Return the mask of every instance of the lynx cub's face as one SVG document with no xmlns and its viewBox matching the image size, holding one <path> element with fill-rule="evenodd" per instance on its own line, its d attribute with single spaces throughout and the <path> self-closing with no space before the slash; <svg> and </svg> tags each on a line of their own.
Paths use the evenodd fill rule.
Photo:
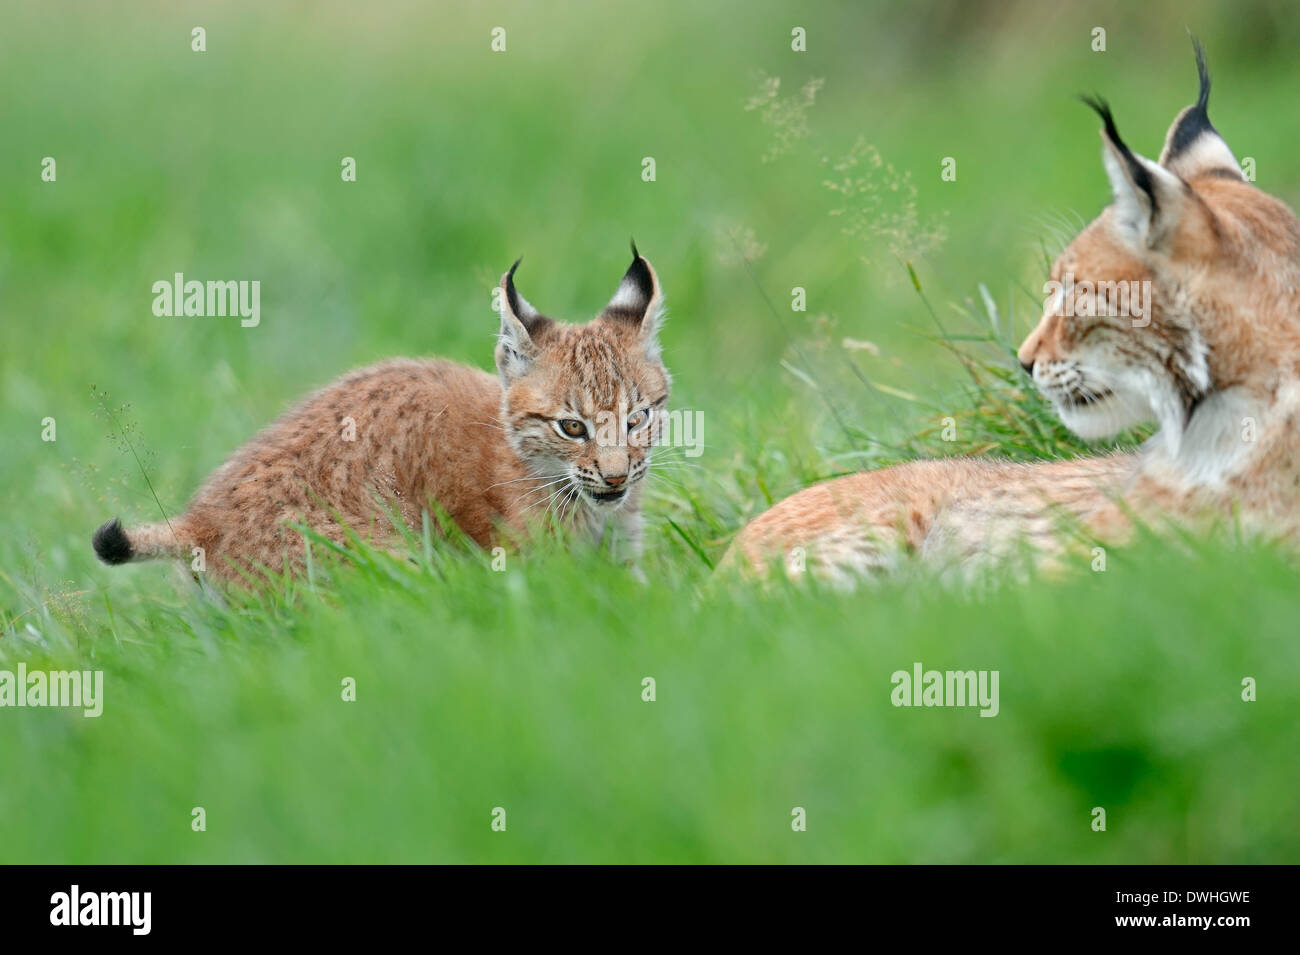
<svg viewBox="0 0 1300 955">
<path fill-rule="evenodd" d="M 1210 81 L 1199 44 L 1196 53 L 1202 88 L 1197 103 L 1183 110 L 1170 127 L 1158 163 L 1135 154 L 1121 139 L 1108 106 L 1101 100 L 1086 100 L 1102 117 L 1103 158 L 1115 201 L 1072 242 L 1052 268 L 1044 316 L 1018 352 L 1021 362 L 1069 428 L 1084 438 L 1105 438 L 1141 421 L 1156 421 L 1175 446 L 1201 402 L 1219 389 L 1238 385 L 1282 354 L 1295 354 L 1298 331 L 1294 311 L 1277 307 L 1300 283 L 1300 231 L 1288 207 L 1245 182 L 1233 153 L 1209 121 L 1206 110 Z"/>
<path fill-rule="evenodd" d="M 512 278 L 518 263 L 501 279 L 502 325 L 495 357 L 503 389 L 501 420 L 510 444 L 537 477 L 551 481 L 560 505 L 577 500 L 598 511 L 614 510 L 630 497 L 649 470 L 652 446 L 658 435 L 669 392 L 670 378 L 661 360 L 657 332 L 662 313 L 662 296 L 654 270 L 634 249 L 634 258 L 613 299 L 593 321 L 581 326 L 563 325 L 538 313 L 517 291 Z"/>
</svg>

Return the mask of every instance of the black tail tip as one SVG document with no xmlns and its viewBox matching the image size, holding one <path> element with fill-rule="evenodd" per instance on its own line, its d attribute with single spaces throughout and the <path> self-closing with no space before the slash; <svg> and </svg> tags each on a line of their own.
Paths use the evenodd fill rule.
<svg viewBox="0 0 1300 955">
<path fill-rule="evenodd" d="M 95 552 L 101 561 L 110 565 L 122 564 L 130 560 L 133 555 L 132 546 L 118 518 L 114 518 L 100 526 L 93 535 L 92 544 Z"/>
</svg>

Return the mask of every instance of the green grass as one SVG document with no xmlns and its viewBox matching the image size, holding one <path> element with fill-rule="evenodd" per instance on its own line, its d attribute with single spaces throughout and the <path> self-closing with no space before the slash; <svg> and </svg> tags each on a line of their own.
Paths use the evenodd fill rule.
<svg viewBox="0 0 1300 955">
<path fill-rule="evenodd" d="M 1015 9 L 1016 16 L 936 1 L 927 7 L 826 4 L 794 16 L 786 4 L 659 5 L 651 16 L 606 6 L 460 5 L 364 14 L 344 6 L 271 14 L 164 8 L 110 16 L 92 4 L 72 19 L 13 4 L 0 44 L 0 83 L 27 92 L 0 104 L 0 416 L 6 532 L 0 540 L 0 667 L 103 669 L 104 716 L 53 709 L 0 710 L 0 862 L 595 861 L 1296 862 L 1300 851 L 1293 796 L 1300 676 L 1295 564 L 1280 554 L 1228 539 L 1142 542 L 1108 554 L 1107 568 L 957 590 L 917 570 L 851 595 L 714 582 L 710 570 L 742 522 L 784 495 L 825 476 L 930 454 L 995 453 L 1031 460 L 1082 453 L 1013 369 L 1010 351 L 1037 315 L 1045 253 L 1106 200 L 1094 124 L 1073 94 L 1095 88 L 1109 97 L 1133 146 L 1151 155 L 1195 79 L 1183 24 L 1205 40 L 1217 75 L 1213 117 L 1240 154 L 1257 158 L 1261 186 L 1295 204 L 1300 192 L 1289 84 L 1298 26 L 1271 4 Z M 161 564 L 104 569 L 90 555 L 89 533 L 113 513 L 130 523 L 178 512 L 201 478 L 290 401 L 354 365 L 392 354 L 439 354 L 487 367 L 495 328 L 488 295 L 499 273 L 521 253 L 520 289 L 559 319 L 585 319 L 613 293 L 632 233 L 668 289 L 667 358 L 676 378 L 674 405 L 704 412 L 706 453 L 674 459 L 651 484 L 646 586 L 594 555 L 545 545 L 499 572 L 477 551 L 412 540 L 410 561 L 360 548 L 341 562 L 318 548 L 311 575 L 256 595 L 203 596 Z M 150 284 L 173 274 L 263 281 L 263 325 L 152 317 Z M 928 668 L 1000 670 L 1001 713 L 892 707 L 890 674 L 919 660 Z M 855 196 L 866 221 L 901 223 L 902 236 L 843 231 L 843 197 L 822 185 L 860 136 L 917 187 L 913 200 L 882 172 Z M 765 164 L 775 129 L 744 106 L 763 74 L 782 78 L 781 97 L 822 76 L 805 137 Z M 1086 38 L 1097 23 L 1109 31 L 1108 53 L 1090 54 Z M 510 52 L 493 58 L 487 31 L 507 25 Z M 189 29 L 207 26 L 209 53 L 189 53 Z M 793 24 L 808 28 L 809 53 L 789 53 Z M 358 183 L 339 182 L 339 159 L 358 157 Z M 41 157 L 57 157 L 58 182 L 39 182 Z M 958 158 L 958 182 L 939 181 L 941 157 Z M 788 310 L 793 286 L 808 290 L 808 312 Z M 1242 678 L 1259 680 L 1258 702 L 1241 701 Z M 794 806 L 808 810 L 808 832 L 790 831 Z M 658 181 L 640 180 L 645 155 L 657 157 Z M 40 441 L 43 417 L 57 419 L 58 441 Z M 190 831 L 193 807 L 207 810 L 207 832 Z M 1107 832 L 1090 830 L 1095 806 L 1107 809 Z M 496 806 L 507 809 L 506 833 L 489 827 Z"/>
<path fill-rule="evenodd" d="M 473 554 L 414 565 L 373 553 L 310 590 L 217 606 L 160 591 L 152 600 L 105 593 L 83 614 L 57 604 L 22 619 L 5 638 L 33 666 L 79 664 L 106 670 L 105 713 L 96 721 L 62 710 L 9 711 L 4 765 L 23 768 L 4 787 L 6 859 L 57 861 L 1000 861 L 1259 862 L 1295 858 L 1300 842 L 1285 781 L 1294 759 L 1293 707 L 1300 702 L 1293 569 L 1265 553 L 1211 549 L 1184 555 L 1153 544 L 1112 556 L 1107 571 L 962 598 L 921 579 L 856 594 L 693 592 L 707 573 L 660 547 L 645 588 L 597 558 L 548 553 L 496 574 Z M 967 709 L 898 709 L 889 704 L 890 673 L 919 661 L 931 668 L 999 669 L 1001 714 L 988 720 Z M 1249 574 L 1249 611 L 1224 596 L 1224 582 Z M 1240 702 L 1241 677 L 1258 678 L 1260 702 Z M 790 831 L 792 807 L 808 810 L 808 832 Z M 193 806 L 207 810 L 207 832 L 189 831 Z M 1107 809 L 1107 832 L 1089 830 L 1093 806 Z M 491 809 L 507 809 L 507 832 L 489 830 Z M 345 677 L 356 679 L 357 702 L 341 701 Z M 642 702 L 643 678 L 656 679 L 656 701 Z"/>
</svg>

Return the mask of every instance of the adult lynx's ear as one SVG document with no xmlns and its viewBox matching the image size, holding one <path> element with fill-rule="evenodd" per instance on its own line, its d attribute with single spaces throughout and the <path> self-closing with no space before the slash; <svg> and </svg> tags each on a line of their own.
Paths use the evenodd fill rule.
<svg viewBox="0 0 1300 955">
<path fill-rule="evenodd" d="M 528 371 L 538 354 L 538 341 L 549 329 L 553 322 L 538 312 L 515 288 L 513 276 L 521 260 L 517 260 L 500 282 L 501 328 L 495 354 L 496 364 L 504 386 Z"/>
<path fill-rule="evenodd" d="M 605 308 L 601 316 L 604 320 L 625 322 L 636 326 L 649 354 L 656 357 L 659 353 L 657 334 L 663 312 L 663 296 L 655 271 L 647 260 L 640 255 L 633 242 L 632 249 L 634 257 L 615 294 Z"/>
<path fill-rule="evenodd" d="M 1157 248 L 1172 232 L 1185 212 L 1188 199 L 1188 187 L 1178 176 L 1132 151 L 1120 137 L 1108 104 L 1103 99 L 1084 96 L 1083 101 L 1098 113 L 1102 120 L 1103 160 L 1114 195 L 1114 223 L 1124 241 L 1136 250 Z"/>
<path fill-rule="evenodd" d="M 1180 112 L 1169 129 L 1159 160 L 1160 165 L 1185 179 L 1211 172 L 1244 179 L 1237 161 L 1226 142 L 1210 122 L 1207 111 L 1211 82 L 1203 46 L 1193 37 L 1199 80 L 1199 93 L 1197 101 Z"/>
</svg>

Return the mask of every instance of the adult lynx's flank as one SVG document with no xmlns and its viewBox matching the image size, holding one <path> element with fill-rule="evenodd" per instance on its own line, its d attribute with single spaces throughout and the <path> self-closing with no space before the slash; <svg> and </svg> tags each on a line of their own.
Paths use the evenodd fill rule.
<svg viewBox="0 0 1300 955">
<path fill-rule="evenodd" d="M 1039 324 L 1019 350 L 1020 362 L 1069 428 L 1085 438 L 1105 438 L 1139 422 L 1154 421 L 1160 428 L 1138 453 L 1029 465 L 986 459 L 923 461 L 834 480 L 791 496 L 744 527 L 730 552 L 759 567 L 779 557 L 795 572 L 806 569 L 843 583 L 909 552 L 963 564 L 999 557 L 1024 542 L 1037 552 L 1055 552 L 1063 516 L 1106 540 L 1122 539 L 1130 529 L 1132 513 L 1145 520 L 1171 516 L 1186 524 L 1239 519 L 1243 528 L 1300 542 L 1300 228 L 1289 207 L 1245 181 L 1234 155 L 1207 116 L 1211 80 L 1198 44 L 1199 97 L 1173 120 L 1157 163 L 1134 153 L 1121 139 L 1110 110 L 1100 99 L 1087 101 L 1102 118 L 1103 160 L 1115 200 L 1073 240 L 1051 269 L 1051 295 Z"/>
<path fill-rule="evenodd" d="M 418 532 L 425 511 L 434 505 L 446 512 L 465 533 L 484 548 L 519 536 L 547 514 L 594 541 L 609 535 L 629 561 L 639 557 L 642 530 L 641 495 L 670 382 L 657 341 L 663 298 L 654 269 L 633 247 L 634 258 L 611 302 L 587 325 L 564 325 L 540 314 L 515 290 L 513 266 L 500 280 L 501 326 L 495 354 L 497 375 L 442 360 L 395 359 L 353 372 L 309 397 L 244 446 L 205 482 L 185 513 L 166 522 L 125 528 L 115 519 L 99 528 L 92 541 L 98 557 L 110 564 L 161 557 L 188 560 L 201 547 L 208 573 L 227 580 L 239 580 L 263 567 L 273 571 L 302 565 L 305 541 L 289 524 L 302 523 L 337 543 L 346 540 L 345 525 L 380 544 L 397 540 L 390 512 Z"/>
</svg>

